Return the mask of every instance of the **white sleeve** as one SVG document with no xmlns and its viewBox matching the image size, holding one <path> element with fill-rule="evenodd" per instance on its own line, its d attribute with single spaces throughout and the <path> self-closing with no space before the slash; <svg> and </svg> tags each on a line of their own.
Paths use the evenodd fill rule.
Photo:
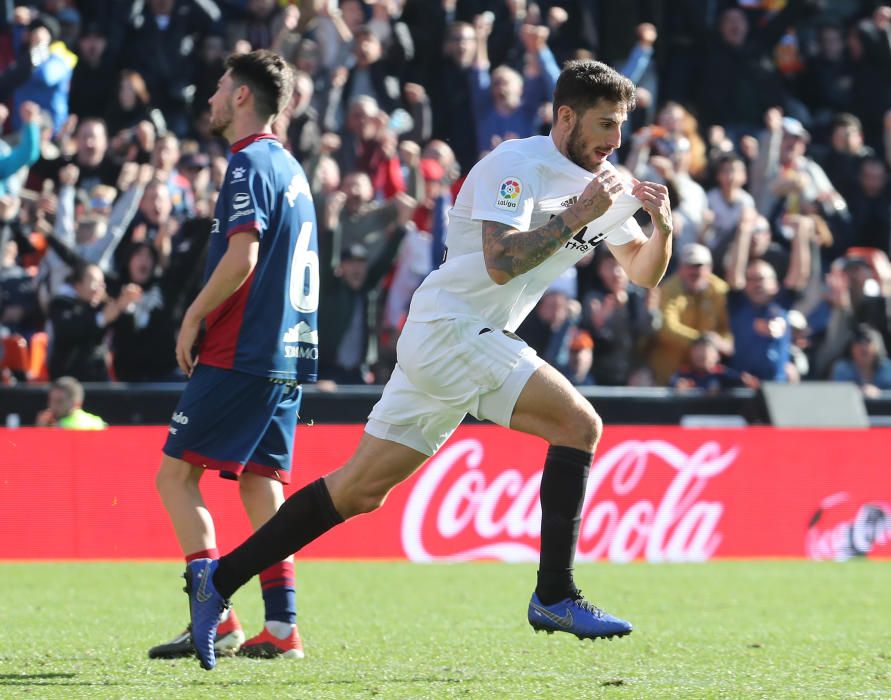
<svg viewBox="0 0 891 700">
<path fill-rule="evenodd" d="M 537 175 L 537 167 L 533 162 L 517 153 L 509 151 L 502 153 L 495 151 L 478 164 L 472 200 L 471 219 L 480 221 L 487 220 L 500 222 L 521 231 L 529 230 L 534 206 L 534 188 Z"/>
</svg>

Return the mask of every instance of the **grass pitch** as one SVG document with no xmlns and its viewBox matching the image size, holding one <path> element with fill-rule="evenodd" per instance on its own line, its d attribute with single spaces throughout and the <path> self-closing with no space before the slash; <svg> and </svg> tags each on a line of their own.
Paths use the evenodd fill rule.
<svg viewBox="0 0 891 700">
<path fill-rule="evenodd" d="M 631 636 L 615 641 L 581 642 L 566 635 L 534 635 L 524 618 L 533 583 L 535 566 L 490 564 L 414 565 L 404 563 L 298 562 L 298 618 L 308 657 L 302 661 L 222 659 L 214 672 L 204 672 L 195 660 L 149 661 L 146 648 L 174 636 L 186 622 L 187 606 L 177 563 L 0 564 L 0 698 L 263 698 L 519 698 L 836 698 L 891 697 L 891 562 L 858 561 L 841 564 L 802 562 L 714 562 L 698 565 L 581 565 L 575 578 L 592 600 L 636 624 Z M 235 604 L 249 636 L 258 631 L 263 614 L 257 585 L 252 583 L 236 595 Z"/>
</svg>

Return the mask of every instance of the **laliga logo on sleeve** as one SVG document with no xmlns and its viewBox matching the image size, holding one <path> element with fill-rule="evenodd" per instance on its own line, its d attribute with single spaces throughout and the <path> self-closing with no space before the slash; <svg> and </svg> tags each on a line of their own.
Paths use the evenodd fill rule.
<svg viewBox="0 0 891 700">
<path fill-rule="evenodd" d="M 495 204 L 495 207 L 513 211 L 518 209 L 519 199 L 522 189 L 522 184 L 519 179 L 512 177 L 507 177 L 500 183 L 498 197 Z"/>
</svg>

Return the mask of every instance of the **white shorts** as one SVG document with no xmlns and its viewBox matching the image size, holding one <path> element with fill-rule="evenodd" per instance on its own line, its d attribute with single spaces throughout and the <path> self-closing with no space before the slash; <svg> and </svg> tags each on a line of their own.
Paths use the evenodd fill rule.
<svg viewBox="0 0 891 700">
<path fill-rule="evenodd" d="M 521 338 L 505 331 L 487 328 L 482 321 L 470 319 L 450 319 L 434 322 L 406 322 L 397 344 L 397 365 L 379 400 L 370 413 L 365 430 L 373 436 L 402 444 L 431 456 L 447 439 L 467 414 L 508 427 L 517 400 L 528 379 L 544 362 Z"/>
</svg>

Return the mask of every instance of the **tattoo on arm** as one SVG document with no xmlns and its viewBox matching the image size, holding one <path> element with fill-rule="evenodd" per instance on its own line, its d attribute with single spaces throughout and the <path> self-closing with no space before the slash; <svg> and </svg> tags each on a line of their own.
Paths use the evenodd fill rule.
<svg viewBox="0 0 891 700">
<path fill-rule="evenodd" d="M 491 271 L 503 273 L 510 279 L 531 270 L 549 257 L 574 235 L 574 231 L 565 222 L 562 215 L 558 215 L 542 226 L 533 230 L 521 232 L 505 224 L 491 221 L 484 221 L 482 225 L 483 250 L 487 268 Z"/>
</svg>

